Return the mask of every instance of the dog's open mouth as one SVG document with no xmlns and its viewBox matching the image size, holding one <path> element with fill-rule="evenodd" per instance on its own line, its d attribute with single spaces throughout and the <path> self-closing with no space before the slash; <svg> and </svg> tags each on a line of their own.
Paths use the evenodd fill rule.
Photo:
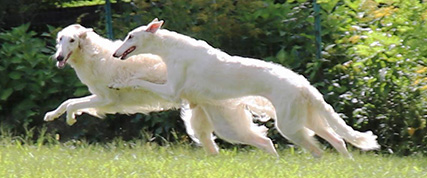
<svg viewBox="0 0 427 178">
<path fill-rule="evenodd" d="M 124 60 L 125 58 L 126 60 L 127 55 L 134 51 L 136 48 L 136 46 L 133 46 L 131 47 L 124 52 L 120 59 Z"/>
<path fill-rule="evenodd" d="M 71 55 L 72 54 L 72 50 L 66 57 L 66 58 L 60 61 L 57 61 L 57 65 L 56 63 L 57 68 L 61 69 L 64 68 L 67 62 L 67 61 Z"/>
</svg>

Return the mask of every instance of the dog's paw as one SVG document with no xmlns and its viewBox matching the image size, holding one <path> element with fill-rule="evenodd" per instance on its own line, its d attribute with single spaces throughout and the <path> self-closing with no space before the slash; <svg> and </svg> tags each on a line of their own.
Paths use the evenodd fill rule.
<svg viewBox="0 0 427 178">
<path fill-rule="evenodd" d="M 66 121 L 69 126 L 75 125 L 74 124 L 78 121 L 76 119 L 67 119 Z"/>
<path fill-rule="evenodd" d="M 69 115 L 67 111 L 66 123 L 71 126 L 72 125 L 76 123 L 77 121 L 75 118 L 75 114 L 72 112 L 71 111 Z"/>
<path fill-rule="evenodd" d="M 47 113 L 46 113 L 44 117 L 44 121 L 52 121 L 58 118 L 59 116 L 56 112 L 52 111 L 51 111 Z"/>
</svg>

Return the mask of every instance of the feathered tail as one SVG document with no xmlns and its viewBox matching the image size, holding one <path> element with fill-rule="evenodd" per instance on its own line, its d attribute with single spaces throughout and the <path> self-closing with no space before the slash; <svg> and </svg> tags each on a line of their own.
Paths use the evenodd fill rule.
<svg viewBox="0 0 427 178">
<path fill-rule="evenodd" d="M 340 118 L 340 117 L 329 104 L 326 103 L 320 93 L 313 87 L 309 89 L 309 92 L 312 96 L 312 102 L 316 107 L 317 112 L 321 115 L 321 117 L 325 118 L 331 128 L 340 136 L 345 140 L 355 146 L 363 150 L 370 150 L 379 149 L 380 145 L 377 142 L 377 136 L 370 131 L 364 132 L 360 132 L 355 130 L 351 127 L 346 124 L 344 120 Z"/>
</svg>

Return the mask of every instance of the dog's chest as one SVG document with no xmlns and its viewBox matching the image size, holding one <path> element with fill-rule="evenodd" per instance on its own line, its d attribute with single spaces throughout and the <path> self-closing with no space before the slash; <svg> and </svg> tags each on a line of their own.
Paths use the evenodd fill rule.
<svg viewBox="0 0 427 178">
<path fill-rule="evenodd" d="M 97 94 L 95 93 L 105 92 L 104 90 L 108 89 L 107 85 L 108 86 L 110 79 L 109 75 L 107 75 L 107 73 L 98 72 L 100 71 L 84 67 L 82 67 L 79 69 L 75 68 L 76 72 L 77 75 L 81 82 L 87 86 L 92 93 Z"/>
</svg>

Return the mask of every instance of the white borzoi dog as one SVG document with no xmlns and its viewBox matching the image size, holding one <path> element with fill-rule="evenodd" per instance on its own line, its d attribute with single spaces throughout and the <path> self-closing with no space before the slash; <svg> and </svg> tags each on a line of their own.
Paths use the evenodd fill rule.
<svg viewBox="0 0 427 178">
<path fill-rule="evenodd" d="M 56 110 L 46 113 L 44 121 L 52 121 L 67 111 L 66 120 L 69 125 L 76 123 L 75 114 L 87 113 L 100 118 L 106 114 L 121 113 L 127 114 L 138 113 L 146 113 L 165 110 L 178 107 L 182 104 L 167 101 L 157 95 L 145 90 L 125 89 L 116 90 L 107 87 L 112 83 L 125 83 L 131 80 L 138 79 L 160 84 L 166 82 L 166 66 L 159 57 L 151 54 L 143 54 L 135 56 L 126 61 L 111 57 L 114 51 L 122 42 L 113 42 L 100 36 L 89 29 L 77 24 L 66 27 L 57 34 L 57 50 L 54 56 L 57 61 L 57 68 L 63 68 L 67 63 L 74 69 L 78 77 L 89 89 L 92 95 L 80 98 L 66 100 Z M 186 128 L 192 139 L 200 143 L 209 154 L 218 154 L 218 148 L 213 139 L 213 131 L 220 137 L 231 142 L 253 145 L 277 156 L 277 154 L 271 140 L 265 136 L 266 127 L 255 125 L 252 121 L 253 117 L 246 108 L 257 113 L 265 113 L 271 117 L 275 116 L 274 109 L 265 99 L 258 97 L 246 97 L 221 101 L 209 104 L 186 105 L 182 109 L 182 118 L 185 122 Z"/>
<path fill-rule="evenodd" d="M 342 154 L 346 156 L 351 157 L 347 150 L 344 140 L 364 150 L 370 150 L 379 148 L 376 138 L 370 131 L 363 133 L 354 130 L 343 121 L 330 105 L 325 102 L 321 93 L 302 76 L 282 66 L 255 59 L 233 56 L 212 47 L 205 42 L 174 32 L 160 28 L 164 22 L 156 19 L 147 25 L 139 27 L 130 32 L 123 43 L 113 55 L 125 59 L 131 55 L 149 52 L 160 56 L 167 66 L 167 81 L 163 84 L 153 83 L 149 81 L 136 79 L 126 83 L 112 84 L 112 87 L 119 88 L 131 87 L 136 88 L 140 87 L 154 92 L 167 99 L 175 101 L 183 98 L 194 104 L 210 103 L 219 99 L 225 99 L 246 96 L 262 96 L 270 100 L 276 109 L 276 127 L 284 137 L 308 150 L 316 157 L 321 157 L 322 151 L 318 147 L 313 137 L 314 133 L 326 140 Z"/>
</svg>

